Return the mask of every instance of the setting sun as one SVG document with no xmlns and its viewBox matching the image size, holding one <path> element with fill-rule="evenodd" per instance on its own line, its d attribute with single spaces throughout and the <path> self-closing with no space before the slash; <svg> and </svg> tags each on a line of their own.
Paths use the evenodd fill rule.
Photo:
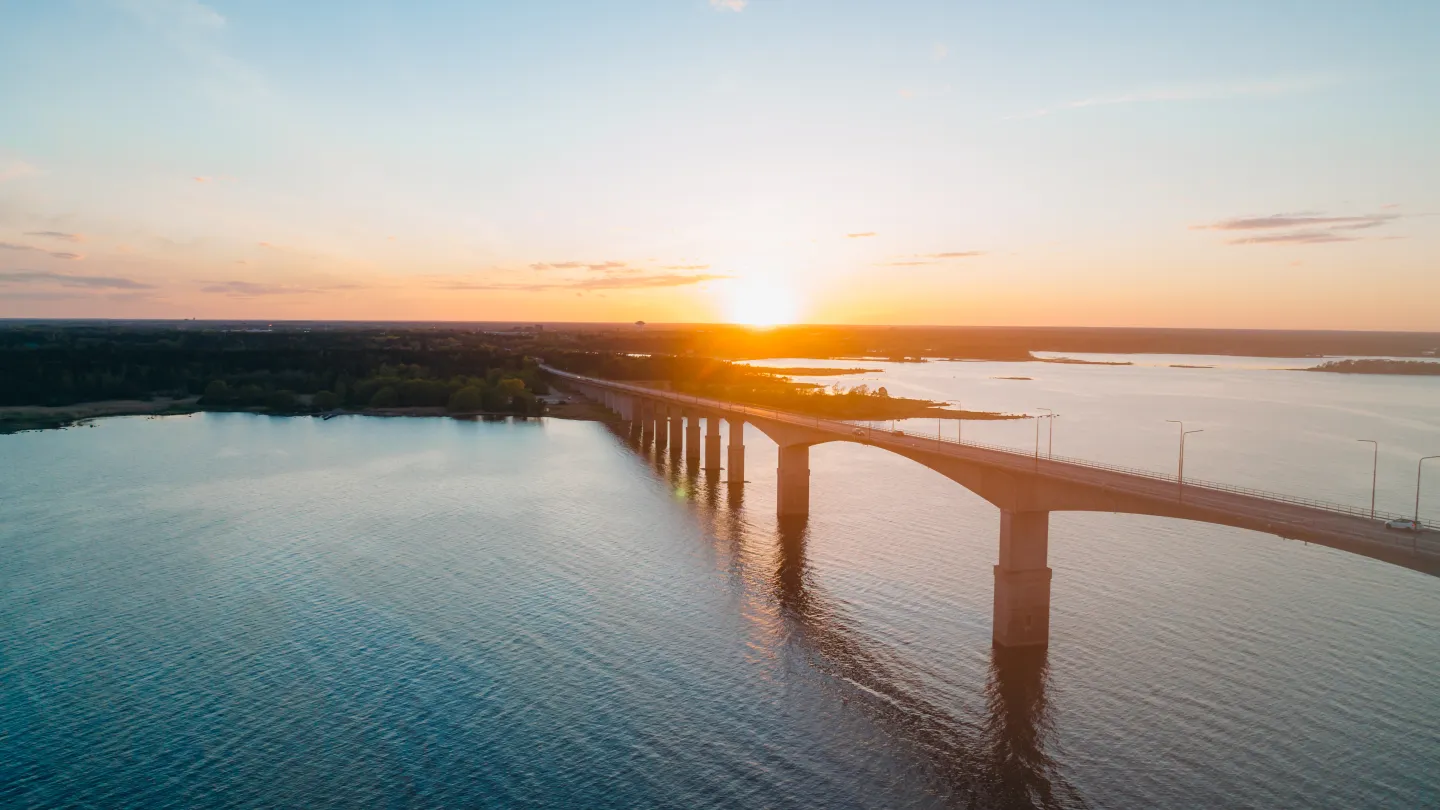
<svg viewBox="0 0 1440 810">
<path fill-rule="evenodd" d="M 773 326 L 795 322 L 798 311 L 796 297 L 790 289 L 765 279 L 742 279 L 736 281 L 728 292 L 726 319 L 733 323 L 755 326 Z"/>
</svg>

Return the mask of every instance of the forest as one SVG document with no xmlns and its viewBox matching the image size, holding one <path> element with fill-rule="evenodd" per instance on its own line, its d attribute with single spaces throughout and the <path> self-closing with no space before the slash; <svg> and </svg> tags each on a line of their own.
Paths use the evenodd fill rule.
<svg viewBox="0 0 1440 810">
<path fill-rule="evenodd" d="M 544 409 L 536 397 L 549 391 L 534 362 L 506 336 L 477 331 L 418 327 L 292 328 L 148 325 L 86 324 L 73 325 L 11 324 L 0 328 L 0 406 L 57 406 L 100 401 L 198 398 L 198 407 L 215 410 L 258 410 L 281 413 L 404 408 L 445 408 L 452 412 L 538 414 Z"/>
</svg>

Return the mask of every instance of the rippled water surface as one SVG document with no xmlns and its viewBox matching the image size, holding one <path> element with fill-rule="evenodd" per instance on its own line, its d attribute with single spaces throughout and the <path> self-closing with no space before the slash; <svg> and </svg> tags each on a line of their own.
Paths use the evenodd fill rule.
<svg viewBox="0 0 1440 810">
<path fill-rule="evenodd" d="M 1440 802 L 1440 580 L 1342 553 L 1227 528 L 1124 515 L 1058 514 L 1052 518 L 1053 616 L 1049 653 L 996 654 L 988 641 L 998 513 L 975 496 L 914 463 L 862 445 L 821 445 L 812 451 L 812 515 L 806 525 L 776 525 L 773 444 L 747 433 L 749 483 L 742 491 L 642 450 L 598 423 L 199 416 L 102 420 L 93 427 L 0 437 L 0 806 L 31 807 L 1145 807 L 1426 807 Z M 1382 440 L 1381 508 L 1406 505 L 1405 467 L 1440 436 L 1440 389 L 1431 381 L 1340 378 L 1246 368 L 1192 369 L 938 363 L 887 368 L 869 383 L 991 410 L 1057 409 L 1056 452 L 1164 469 L 1175 451 L 1164 418 L 1194 419 L 1212 442 L 1196 476 L 1357 502 L 1368 500 L 1368 464 L 1347 443 L 1367 431 Z M 1034 440 L 1032 423 L 966 423 L 977 438 L 1020 446 Z"/>
</svg>

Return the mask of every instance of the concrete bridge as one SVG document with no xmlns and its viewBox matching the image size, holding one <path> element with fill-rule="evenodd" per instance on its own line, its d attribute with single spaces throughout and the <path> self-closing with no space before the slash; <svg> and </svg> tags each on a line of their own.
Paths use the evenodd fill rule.
<svg viewBox="0 0 1440 810">
<path fill-rule="evenodd" d="M 1440 575 L 1440 539 L 1432 532 L 1417 534 L 1385 530 L 1383 520 L 1400 516 L 1353 507 L 1206 482 L 1185 481 L 1182 487 L 1173 476 L 1071 459 L 1055 459 L 982 444 L 870 429 L 855 424 L 686 395 L 652 387 L 596 379 L 541 366 L 574 389 L 611 410 L 647 440 L 713 472 L 726 467 L 731 486 L 743 484 L 745 464 L 744 425 L 749 423 L 779 445 L 777 513 L 781 518 L 806 516 L 809 511 L 809 447 L 826 442 L 846 441 L 879 447 L 914 460 L 967 488 L 1000 509 L 998 564 L 994 568 L 993 639 L 999 646 L 1014 647 L 1048 644 L 1051 570 L 1047 563 L 1049 514 L 1055 511 L 1097 511 L 1161 516 L 1231 526 L 1309 542 L 1388 562 L 1432 575 Z M 730 421 L 729 442 L 722 452 L 721 419 Z"/>
</svg>

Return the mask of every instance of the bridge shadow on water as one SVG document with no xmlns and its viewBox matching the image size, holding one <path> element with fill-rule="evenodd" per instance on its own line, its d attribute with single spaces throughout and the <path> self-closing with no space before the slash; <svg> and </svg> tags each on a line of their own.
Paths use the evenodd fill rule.
<svg viewBox="0 0 1440 810">
<path fill-rule="evenodd" d="M 716 471 L 701 471 L 669 447 L 658 453 L 653 443 L 642 444 L 637 436 L 615 434 L 651 465 L 657 476 L 696 507 L 735 586 L 761 602 L 778 620 L 782 649 L 821 676 L 847 708 L 862 711 L 881 728 L 905 742 L 934 782 L 936 792 L 954 806 L 978 808 L 1073 808 L 1087 805 L 1046 749 L 1054 734 L 1046 695 L 1049 673 L 1046 649 L 991 647 L 982 714 L 948 708 L 900 670 L 905 653 L 856 630 L 815 580 L 807 559 L 810 530 L 806 519 L 760 519 L 744 510 L 744 482 L 728 482 Z"/>
</svg>

